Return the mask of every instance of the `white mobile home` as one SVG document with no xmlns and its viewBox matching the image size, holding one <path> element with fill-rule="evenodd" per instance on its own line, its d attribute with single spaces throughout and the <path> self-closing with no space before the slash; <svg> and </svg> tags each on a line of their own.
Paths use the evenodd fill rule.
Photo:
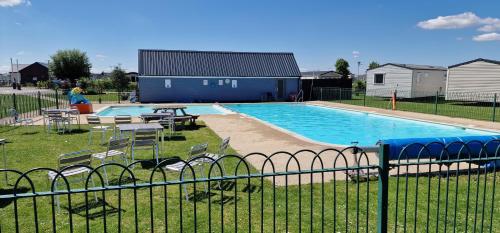
<svg viewBox="0 0 500 233">
<path fill-rule="evenodd" d="M 397 89 L 397 96 L 405 98 L 414 98 L 430 96 L 435 96 L 437 91 L 441 94 L 445 94 L 446 76 L 446 68 L 438 66 L 419 65 L 407 64 L 387 63 L 376 68 L 367 70 L 366 85 L 366 94 L 369 96 L 391 97 L 393 91 Z"/>
<path fill-rule="evenodd" d="M 494 93 L 500 93 L 500 61 L 491 60 L 479 58 L 475 60 L 470 61 L 454 65 L 448 67 L 448 73 L 446 97 L 447 100 L 460 100 L 483 101 L 492 101 Z"/>
</svg>

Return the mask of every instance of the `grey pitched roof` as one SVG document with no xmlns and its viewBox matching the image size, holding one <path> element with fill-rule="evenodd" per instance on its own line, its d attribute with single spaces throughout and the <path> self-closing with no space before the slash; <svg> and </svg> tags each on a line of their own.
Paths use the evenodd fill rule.
<svg viewBox="0 0 500 233">
<path fill-rule="evenodd" d="M 452 65 L 447 68 L 452 68 L 468 64 L 480 61 L 489 63 L 496 64 L 500 65 L 500 61 L 487 59 L 479 58 L 477 59 L 476 59 L 469 61 L 453 65 Z"/>
<path fill-rule="evenodd" d="M 20 72 L 18 71 L 22 70 L 27 67 L 36 63 L 40 64 L 48 68 L 48 64 L 47 63 L 37 62 L 33 62 L 35 63 L 27 64 L 12 64 L 12 69 L 8 72 Z"/>
<path fill-rule="evenodd" d="M 394 63 L 387 63 L 375 68 L 372 68 L 374 69 L 379 68 L 384 66 L 391 65 L 395 66 L 412 70 L 441 70 L 445 71 L 448 69 L 446 68 L 441 66 L 423 65 L 408 64 Z M 368 69 L 368 70 L 372 70 L 373 69 Z"/>
<path fill-rule="evenodd" d="M 327 70 L 325 71 L 307 71 L 301 72 L 301 74 L 303 77 L 308 76 L 317 76 L 326 74 L 331 72 L 336 73 L 338 73 L 332 70 Z"/>
<path fill-rule="evenodd" d="M 211 51 L 193 51 L 171 50 L 140 50 L 139 51 L 139 76 L 190 76 L 235 77 L 300 77 L 301 75 L 293 53 L 249 52 L 233 52 Z"/>
</svg>

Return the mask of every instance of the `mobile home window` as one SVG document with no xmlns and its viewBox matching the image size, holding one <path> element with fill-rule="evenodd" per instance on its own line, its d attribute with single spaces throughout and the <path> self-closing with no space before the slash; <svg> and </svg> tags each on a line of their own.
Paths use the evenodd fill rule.
<svg viewBox="0 0 500 233">
<path fill-rule="evenodd" d="M 218 80 L 218 85 L 221 86 L 223 85 L 224 81 L 222 80 Z"/>
<path fill-rule="evenodd" d="M 203 80 L 203 84 L 204 86 L 208 86 L 208 80 Z"/>
<path fill-rule="evenodd" d="M 374 83 L 377 84 L 384 84 L 384 74 L 375 74 L 374 77 Z"/>
<path fill-rule="evenodd" d="M 232 80 L 231 84 L 232 83 L 231 87 L 232 85 L 232 88 L 237 88 L 238 84 L 237 80 Z"/>
</svg>

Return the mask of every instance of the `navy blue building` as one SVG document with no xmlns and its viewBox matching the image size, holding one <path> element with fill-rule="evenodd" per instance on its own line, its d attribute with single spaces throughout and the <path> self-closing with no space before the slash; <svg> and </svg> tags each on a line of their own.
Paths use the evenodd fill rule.
<svg viewBox="0 0 500 233">
<path fill-rule="evenodd" d="M 298 92 L 301 73 L 294 57 L 293 53 L 230 52 L 202 51 L 156 50 L 139 50 L 138 65 L 139 72 L 138 76 L 139 96 L 141 102 L 239 102 L 273 100 L 286 100 Z"/>
</svg>

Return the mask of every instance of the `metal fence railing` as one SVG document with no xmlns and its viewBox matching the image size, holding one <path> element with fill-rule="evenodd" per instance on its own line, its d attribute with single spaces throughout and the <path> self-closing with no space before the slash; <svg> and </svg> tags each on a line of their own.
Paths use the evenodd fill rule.
<svg viewBox="0 0 500 233">
<path fill-rule="evenodd" d="M 269 155 L 255 153 L 244 156 L 226 155 L 215 161 L 207 157 L 198 157 L 185 162 L 182 175 L 162 169 L 170 161 L 166 160 L 156 166 L 146 161 L 138 161 L 126 167 L 115 163 L 87 168 L 92 170 L 83 177 L 83 183 L 70 183 L 69 179 L 61 177 L 57 182 L 47 182 L 47 172 L 64 172 L 46 168 L 37 168 L 24 172 L 12 170 L 0 170 L 0 177 L 8 173 L 8 185 L 3 187 L 0 197 L 1 210 L 0 217 L 2 232 L 93 232 L 101 231 L 126 232 L 373 232 L 441 232 L 498 232 L 500 228 L 497 194 L 499 190 L 497 168 L 494 162 L 500 159 L 497 153 L 488 154 L 490 144 L 480 144 L 486 150 L 478 156 L 472 156 L 468 149 L 469 145 L 462 142 L 452 142 L 436 152 L 435 147 L 438 143 L 420 145 L 419 153 L 412 159 L 405 158 L 406 146 L 395 161 L 388 145 L 381 145 L 378 153 L 364 153 L 361 148 L 347 148 L 343 150 L 327 149 L 318 153 L 305 149 L 294 154 L 280 152 Z M 463 147 L 457 157 L 446 156 L 448 148 L 453 145 Z M 103 179 L 105 166 L 109 184 Z M 359 157 L 354 158 L 350 150 L 356 150 Z M 196 167 L 194 161 L 206 161 Z M 425 155 L 434 153 L 432 159 Z M 61 206 L 61 210 L 56 207 L 57 201 Z M 66 167 L 65 171 L 76 168 Z"/>
<path fill-rule="evenodd" d="M 41 90 L 39 91 L 25 91 L 17 93 L 0 94 L 0 124 L 8 124 L 12 122 L 11 109 L 15 109 L 21 118 L 32 118 L 41 115 L 42 109 L 65 108 L 69 108 L 69 97 L 60 90 Z M 93 103 L 129 103 L 130 92 L 108 92 L 106 93 L 91 95 L 86 95 L 84 96 Z"/>
<path fill-rule="evenodd" d="M 396 90 L 396 110 L 407 111 L 431 114 L 490 121 L 496 121 L 500 118 L 498 108 L 500 99 L 500 93 L 446 92 L 442 91 L 428 92 L 415 92 L 404 90 Z M 392 96 L 395 91 L 394 89 L 356 90 L 348 88 L 347 89 L 335 88 L 315 87 L 313 91 L 314 100 L 323 100 L 355 105 L 387 109 L 392 109 Z"/>
</svg>

